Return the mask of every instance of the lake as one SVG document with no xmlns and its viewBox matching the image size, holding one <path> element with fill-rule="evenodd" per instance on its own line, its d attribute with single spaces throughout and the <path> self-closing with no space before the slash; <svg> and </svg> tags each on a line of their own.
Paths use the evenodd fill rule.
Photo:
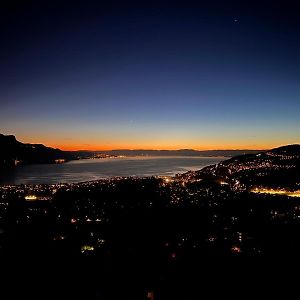
<svg viewBox="0 0 300 300">
<path fill-rule="evenodd" d="M 5 171 L 5 173 L 0 175 L 0 184 L 42 184 L 65 183 L 71 183 L 95 180 L 118 176 L 171 176 L 180 173 L 184 173 L 190 170 L 198 170 L 206 166 L 217 163 L 225 159 L 223 157 L 127 157 L 123 158 L 90 159 L 73 161 L 62 164 L 43 164 L 19 166 L 13 169 Z"/>
</svg>

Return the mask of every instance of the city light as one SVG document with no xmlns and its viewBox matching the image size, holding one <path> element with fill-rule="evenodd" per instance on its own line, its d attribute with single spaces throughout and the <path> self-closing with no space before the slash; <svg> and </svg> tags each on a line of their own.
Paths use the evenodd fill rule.
<svg viewBox="0 0 300 300">
<path fill-rule="evenodd" d="M 28 201 L 33 201 L 37 200 L 37 196 L 33 195 L 27 195 L 26 197 L 25 195 L 25 200 Z"/>
<path fill-rule="evenodd" d="M 291 197 L 300 197 L 300 190 L 294 191 L 290 191 L 282 189 L 275 189 L 259 188 L 255 188 L 251 190 L 252 193 L 263 194 L 275 195 L 279 195 Z"/>
</svg>

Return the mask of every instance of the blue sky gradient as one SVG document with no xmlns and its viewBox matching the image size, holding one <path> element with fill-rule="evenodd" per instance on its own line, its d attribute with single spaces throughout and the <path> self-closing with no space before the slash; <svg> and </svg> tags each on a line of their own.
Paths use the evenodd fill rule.
<svg viewBox="0 0 300 300">
<path fill-rule="evenodd" d="M 265 148 L 300 142 L 300 64 L 299 11 L 288 1 L 225 1 L 178 1 L 124 2 L 112 1 L 102 4 L 87 2 L 46 2 L 42 4 L 30 0 L 30 5 L 8 6 L 2 13 L 0 64 L 0 127 L 2 133 L 15 134 L 21 141 L 38 142 L 65 149 L 92 149 L 137 148 L 165 149 L 192 148 L 198 149 Z"/>
</svg>

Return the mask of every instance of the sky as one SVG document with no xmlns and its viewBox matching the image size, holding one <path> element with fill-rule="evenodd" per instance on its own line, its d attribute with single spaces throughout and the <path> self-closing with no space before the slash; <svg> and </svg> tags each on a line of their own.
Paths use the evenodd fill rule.
<svg viewBox="0 0 300 300">
<path fill-rule="evenodd" d="M 300 11 L 296 1 L 239 0 L 181 1 L 54 1 L 11 1 L 0 6 L 0 133 L 13 134 L 22 142 L 39 143 L 67 150 L 88 149 L 92 150 L 127 149 L 266 149 L 287 144 L 300 143 Z"/>
</svg>

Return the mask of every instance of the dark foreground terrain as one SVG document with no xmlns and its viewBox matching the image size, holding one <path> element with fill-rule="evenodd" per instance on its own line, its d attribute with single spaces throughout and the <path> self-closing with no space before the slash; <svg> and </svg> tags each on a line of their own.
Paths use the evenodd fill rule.
<svg viewBox="0 0 300 300">
<path fill-rule="evenodd" d="M 251 281 L 243 279 L 243 266 L 236 268 L 236 261 L 253 260 L 267 260 L 278 269 L 282 260 L 296 268 L 300 250 L 300 196 L 299 155 L 297 146 L 255 155 L 238 157 L 204 169 L 198 172 L 192 172 L 172 178 L 120 178 L 86 183 L 30 186 L 1 186 L 0 191 L 0 255 L 2 262 L 17 263 L 20 269 L 12 276 L 12 283 L 20 276 L 26 283 L 26 289 L 9 289 L 11 297 L 2 299 L 13 299 L 12 295 L 42 298 L 46 294 L 55 299 L 207 299 L 204 294 L 213 295 L 220 292 L 220 284 L 225 282 L 230 296 L 241 283 L 251 289 L 249 283 L 260 278 L 262 285 L 266 287 L 264 274 L 257 271 Z M 55 271 L 50 280 L 43 279 L 43 274 Z M 42 287 L 42 293 L 37 292 L 37 287 Z M 26 276 L 34 269 L 34 275 Z M 284 273 L 277 273 L 277 279 Z M 27 267 L 20 267 L 24 262 Z"/>
</svg>

